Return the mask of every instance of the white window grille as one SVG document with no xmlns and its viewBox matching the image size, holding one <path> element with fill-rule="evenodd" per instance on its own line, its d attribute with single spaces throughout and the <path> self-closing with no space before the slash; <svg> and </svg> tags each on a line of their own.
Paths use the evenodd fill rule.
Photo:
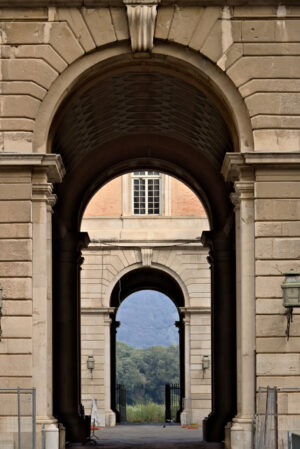
<svg viewBox="0 0 300 449">
<path fill-rule="evenodd" d="M 159 172 L 153 171 L 135 171 L 132 175 L 133 208 L 133 214 L 138 215 L 156 215 L 160 214 L 161 204 L 161 176 Z"/>
</svg>

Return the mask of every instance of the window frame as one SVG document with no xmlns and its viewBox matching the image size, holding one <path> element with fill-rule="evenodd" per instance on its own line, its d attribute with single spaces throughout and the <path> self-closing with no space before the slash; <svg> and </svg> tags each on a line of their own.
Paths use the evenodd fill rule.
<svg viewBox="0 0 300 449">
<path fill-rule="evenodd" d="M 151 170 L 145 170 L 143 171 L 135 171 L 131 173 L 131 205 L 132 215 L 137 216 L 151 216 L 149 217 L 161 216 L 162 210 L 162 175 L 160 172 Z M 134 179 L 141 179 L 145 180 L 145 213 L 140 213 L 135 212 L 134 203 L 134 193 L 135 195 L 134 186 Z M 153 179 L 154 180 L 158 180 L 159 192 L 159 212 L 153 213 L 149 213 L 149 204 L 148 200 L 149 190 L 149 185 L 148 181 Z"/>
</svg>

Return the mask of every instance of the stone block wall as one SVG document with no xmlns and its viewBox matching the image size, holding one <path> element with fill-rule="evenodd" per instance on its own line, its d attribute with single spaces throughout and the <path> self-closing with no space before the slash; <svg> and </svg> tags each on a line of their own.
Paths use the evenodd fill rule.
<svg viewBox="0 0 300 449">
<path fill-rule="evenodd" d="M 300 319 L 299 310 L 295 309 L 288 340 L 286 334 L 287 320 L 285 316 L 286 311 L 282 303 L 282 292 L 281 285 L 284 279 L 284 273 L 292 270 L 300 272 L 299 256 L 300 252 L 300 200 L 300 179 L 299 172 L 294 169 L 274 169 L 270 171 L 262 168 L 256 170 L 255 199 L 255 227 L 256 237 L 255 254 L 256 262 L 255 266 L 256 282 L 256 340 L 257 362 L 257 386 L 265 387 L 269 385 L 283 388 L 278 397 L 279 417 L 279 447 L 283 447 L 286 442 L 286 429 L 299 433 L 300 425 L 300 412 L 299 407 L 300 389 L 300 338 L 299 327 Z"/>
<path fill-rule="evenodd" d="M 30 170 L 13 170 L 0 168 L 0 283 L 3 289 L 3 303 L 1 323 L 2 331 L 2 336 L 0 344 L 0 378 L 1 388 L 32 387 L 32 202 L 32 178 Z"/>
</svg>

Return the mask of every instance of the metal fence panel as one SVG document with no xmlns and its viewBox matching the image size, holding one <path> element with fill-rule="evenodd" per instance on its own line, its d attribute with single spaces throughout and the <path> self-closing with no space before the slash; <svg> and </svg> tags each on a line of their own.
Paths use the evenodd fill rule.
<svg viewBox="0 0 300 449">
<path fill-rule="evenodd" d="M 258 398 L 256 420 L 256 428 L 255 449 L 278 449 L 278 426 L 277 403 L 277 389 L 275 386 L 274 388 L 268 387 L 267 389 L 263 388 L 259 388 L 258 394 Z"/>
<path fill-rule="evenodd" d="M 35 388 L 29 389 L 17 388 L 15 389 L 0 389 L 0 449 L 36 449 L 36 392 Z"/>
<path fill-rule="evenodd" d="M 300 449 L 300 435 L 290 432 L 288 432 L 288 449 Z"/>
</svg>

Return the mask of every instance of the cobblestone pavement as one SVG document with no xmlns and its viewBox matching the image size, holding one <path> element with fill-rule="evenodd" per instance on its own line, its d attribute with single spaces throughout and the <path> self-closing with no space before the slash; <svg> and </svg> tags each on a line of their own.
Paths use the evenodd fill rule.
<svg viewBox="0 0 300 449">
<path fill-rule="evenodd" d="M 152 425 L 125 425 L 119 425 L 113 428 L 103 428 L 95 432 L 95 439 L 83 447 L 89 447 L 94 446 L 95 448 L 108 449 L 128 449 L 132 448 L 159 449 L 191 449 L 195 448 L 202 449 L 222 449 L 225 447 L 220 443 L 207 443 L 202 441 L 202 433 L 201 429 L 192 429 L 182 428 L 178 425 L 165 425 L 160 424 Z"/>
</svg>

